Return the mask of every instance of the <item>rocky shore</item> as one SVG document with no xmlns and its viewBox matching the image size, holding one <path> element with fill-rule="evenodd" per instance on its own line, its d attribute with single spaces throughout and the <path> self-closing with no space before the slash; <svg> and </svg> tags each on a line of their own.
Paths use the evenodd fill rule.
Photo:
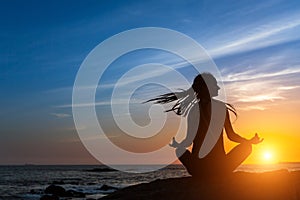
<svg viewBox="0 0 300 200">
<path fill-rule="evenodd" d="M 286 170 L 280 170 L 271 172 L 259 173 L 236 172 L 227 177 L 216 177 L 204 180 L 194 179 L 192 177 L 174 178 L 158 180 L 148 183 L 140 184 L 124 188 L 106 196 L 100 199 L 107 200 L 147 200 L 151 199 L 160 200 L 177 200 L 210 199 L 214 200 L 218 199 L 235 200 L 295 200 L 300 199 L 300 171 L 290 172 Z"/>
</svg>

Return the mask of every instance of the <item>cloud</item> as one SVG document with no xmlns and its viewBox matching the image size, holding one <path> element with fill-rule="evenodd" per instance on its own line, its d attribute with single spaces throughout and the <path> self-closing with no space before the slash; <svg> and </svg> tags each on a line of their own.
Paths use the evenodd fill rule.
<svg viewBox="0 0 300 200">
<path fill-rule="evenodd" d="M 107 139 L 120 137 L 120 135 L 115 135 L 109 134 L 111 135 L 101 134 L 101 135 L 99 134 L 98 136 L 94 136 L 86 137 L 83 139 L 86 141 L 91 141 L 100 140 L 98 139 L 102 140 Z M 69 138 L 67 139 L 63 139 L 58 142 L 62 143 L 82 143 L 83 141 L 79 138 Z"/>
<path fill-rule="evenodd" d="M 300 88 L 300 86 L 283 86 L 278 88 L 280 90 L 290 90 Z"/>
<path fill-rule="evenodd" d="M 50 114 L 58 118 L 67 118 L 72 116 L 70 114 L 62 113 L 52 113 Z"/>
<path fill-rule="evenodd" d="M 265 66 L 261 65 L 259 73 L 257 68 L 241 72 L 234 72 L 232 71 L 224 75 L 222 81 L 224 82 L 228 100 L 229 102 L 242 105 L 244 103 L 248 103 L 248 105 L 244 105 L 241 109 L 252 110 L 250 109 L 262 110 L 266 109 L 266 105 L 261 105 L 267 102 L 272 102 L 280 100 L 287 100 L 286 93 L 292 90 L 299 88 L 298 83 L 291 83 L 287 82 L 284 76 L 291 75 L 296 75 L 300 72 L 300 68 L 291 68 L 275 71 L 265 71 Z M 99 101 L 94 102 L 77 104 L 67 104 L 55 106 L 55 107 L 60 108 L 82 107 L 95 106 L 108 106 L 112 105 L 112 101 Z M 142 93 L 145 99 L 130 99 L 130 103 L 142 103 L 146 99 L 152 97 L 157 91 L 157 87 L 148 89 L 147 90 L 148 93 Z M 114 105 L 124 105 L 129 103 L 129 99 L 118 99 L 114 101 Z M 146 78 L 146 76 L 141 75 L 141 77 L 136 76 L 134 80 L 137 81 L 141 78 Z M 126 90 L 124 90 L 124 94 L 119 94 L 119 96 L 127 96 Z M 177 86 L 182 86 L 182 85 L 174 83 L 174 87 Z M 130 80 L 127 81 L 121 86 L 125 86 Z M 249 105 L 254 103 L 258 105 Z M 147 77 L 151 77 L 148 74 Z M 289 81 L 293 81 L 290 78 Z"/>
<path fill-rule="evenodd" d="M 250 110 L 258 110 L 262 111 L 267 109 L 267 107 L 265 106 L 252 105 L 250 106 L 239 107 L 239 110 L 249 111 Z"/>
<path fill-rule="evenodd" d="M 243 52 L 262 48 L 290 41 L 300 37 L 298 33 L 300 26 L 300 18 L 299 14 L 292 14 L 286 17 L 282 17 L 281 19 L 274 19 L 270 22 L 258 25 L 253 22 L 253 24 L 248 25 L 249 29 L 247 30 L 237 28 L 231 33 L 227 33 L 227 36 L 223 36 L 222 40 L 223 45 L 214 46 L 208 49 L 208 51 L 213 58 L 221 57 L 225 55 L 239 53 Z M 218 35 L 215 39 L 221 38 L 223 35 Z M 289 33 L 293 31 L 296 33 Z"/>
<path fill-rule="evenodd" d="M 238 104 L 239 109 L 246 110 L 264 110 L 273 105 L 276 105 L 276 102 L 282 100 L 288 101 L 291 100 L 290 97 L 293 90 L 300 88 L 300 82 L 295 81 L 296 78 L 291 77 L 287 79 L 286 76 L 297 75 L 300 71 L 300 69 L 294 68 L 296 69 L 288 69 L 272 72 L 264 71 L 266 72 L 257 72 L 257 70 L 250 70 L 239 73 L 229 73 L 224 76 L 225 83 L 225 87 L 228 101 L 234 104 Z"/>
<path fill-rule="evenodd" d="M 228 98 L 234 102 L 260 102 L 260 103 L 268 101 L 272 102 L 280 100 L 286 99 L 286 92 L 297 88 L 298 84 L 290 83 L 280 78 L 283 76 L 300 74 L 300 66 L 290 66 L 286 69 L 284 65 L 279 66 L 280 62 L 287 59 L 285 55 L 278 55 L 276 56 L 267 56 L 263 63 L 259 63 L 255 66 L 247 70 L 238 73 L 236 69 L 241 69 L 241 63 L 235 68 L 231 66 L 227 66 L 224 71 L 223 80 L 226 86 Z M 272 20 L 260 22 L 255 21 L 248 25 L 244 25 L 248 29 L 238 27 L 231 32 L 228 32 L 222 35 L 217 35 L 215 38 L 219 37 L 220 43 L 215 43 L 210 40 L 209 42 L 215 46 L 210 46 L 209 53 L 215 58 L 262 48 L 294 40 L 295 38 L 299 38 L 299 34 L 295 34 L 300 28 L 300 15 L 291 13 L 290 15 L 283 16 L 279 19 L 272 18 Z M 169 77 L 165 75 L 170 71 L 163 68 L 154 71 L 148 70 L 143 70 L 130 76 L 126 77 L 117 86 L 126 88 L 128 84 L 135 84 L 146 79 L 162 77 L 169 79 Z M 163 63 L 174 69 L 181 69 L 190 65 L 187 62 L 174 59 L 169 59 L 169 57 L 163 54 L 153 55 L 153 58 L 140 58 L 148 61 L 154 60 L 158 63 Z M 94 103 L 83 103 L 75 105 L 69 104 L 60 105 L 55 107 L 61 108 L 93 106 L 102 106 L 111 105 L 111 101 L 98 101 Z M 98 84 L 98 89 L 112 89 L 117 85 L 113 82 L 103 83 Z M 179 88 L 186 87 L 181 84 L 176 84 L 176 81 L 170 79 Z M 250 106 L 249 109 L 262 109 L 262 107 L 256 106 Z M 120 104 L 128 103 L 128 101 L 119 100 L 124 102 L 115 103 Z M 195 59 L 201 60 L 197 55 L 193 55 Z M 71 91 L 72 87 L 63 89 Z M 81 89 L 92 89 L 88 86 Z M 262 60 L 263 58 L 259 56 L 256 58 Z M 128 95 L 124 89 L 124 96 Z M 273 69 L 275 65 L 276 70 Z"/>
<path fill-rule="evenodd" d="M 246 71 L 239 73 L 228 74 L 227 76 L 223 77 L 223 81 L 227 82 L 240 81 L 255 80 L 263 78 L 273 78 L 277 76 L 280 76 L 294 74 L 300 73 L 300 67 L 296 68 L 289 68 L 278 71 L 272 72 L 258 72 L 258 69 L 254 69 Z"/>
<path fill-rule="evenodd" d="M 131 104 L 136 103 L 140 103 L 144 102 L 142 100 L 134 99 L 116 99 L 118 100 L 110 101 L 100 101 L 87 103 L 73 104 L 67 104 L 55 106 L 57 108 L 63 108 L 80 107 L 84 107 L 99 106 L 103 106 L 118 105 L 122 105 L 130 103 Z"/>
<path fill-rule="evenodd" d="M 290 14 L 290 16 L 286 16 L 279 19 L 275 19 L 266 23 L 257 25 L 253 23 L 254 24 L 249 25 L 249 29 L 241 34 L 239 28 L 233 31 L 227 37 L 223 38 L 223 41 L 228 41 L 223 44 L 218 43 L 218 44 L 207 49 L 210 55 L 214 58 L 222 57 L 230 54 L 234 54 L 252 50 L 256 50 L 261 48 L 270 46 L 290 41 L 300 37 L 299 34 L 289 34 L 289 31 L 295 31 L 300 30 L 300 14 Z M 164 75 L 170 71 L 162 69 L 151 72 L 147 70 L 127 80 L 126 79 L 120 84 L 124 85 L 137 82 L 146 79 L 160 76 Z M 174 69 L 181 69 L 190 65 L 185 61 L 169 60 L 169 66 Z M 285 69 L 274 74 L 265 74 L 266 77 L 280 76 L 281 75 L 300 72 L 300 69 Z M 187 47 L 183 46 L 180 44 L 178 45 L 190 52 L 195 61 L 203 62 L 203 58 L 198 55 L 193 55 L 193 51 Z M 161 59 L 160 63 L 164 63 L 168 58 L 164 56 L 157 56 Z M 248 78 L 256 79 L 256 77 L 252 75 L 255 74 L 257 69 L 254 69 L 252 74 Z M 115 84 L 108 84 L 107 85 L 103 85 L 100 87 L 113 87 Z M 264 75 L 262 74 L 257 74 L 257 77 Z M 234 77 L 229 77 L 233 81 Z M 249 74 L 249 72 L 245 72 L 245 74 Z M 235 74 L 239 76 L 242 74 Z M 243 77 L 246 79 L 248 77 Z M 235 34 L 240 33 L 237 35 Z"/>
</svg>

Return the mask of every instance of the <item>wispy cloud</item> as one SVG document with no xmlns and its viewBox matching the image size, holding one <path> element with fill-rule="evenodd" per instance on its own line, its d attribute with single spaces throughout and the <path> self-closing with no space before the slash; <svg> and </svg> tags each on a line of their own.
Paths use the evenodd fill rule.
<svg viewBox="0 0 300 200">
<path fill-rule="evenodd" d="M 278 44 L 283 42 L 287 42 L 295 39 L 300 37 L 296 30 L 299 32 L 300 26 L 300 17 L 298 13 L 294 15 L 290 15 L 286 17 L 274 20 L 270 22 L 265 22 L 264 24 L 256 25 L 254 28 L 253 25 L 248 25 L 250 30 L 243 30 L 242 34 L 238 29 L 229 34 L 222 39 L 223 43 L 222 45 L 215 46 L 208 49 L 209 53 L 215 58 L 230 54 L 238 53 L 242 52 L 261 48 Z M 292 34 L 286 34 L 292 31 L 296 32 Z"/>
<path fill-rule="evenodd" d="M 272 102 L 285 99 L 286 97 L 286 92 L 298 88 L 298 84 L 286 83 L 279 79 L 283 76 L 296 74 L 300 73 L 300 66 L 289 66 L 287 69 L 286 66 L 276 67 L 276 70 L 271 68 L 280 61 L 286 59 L 283 54 L 266 58 L 264 63 L 253 67 L 244 71 L 231 70 L 233 67 L 226 67 L 226 72 L 223 78 L 226 86 L 228 97 L 232 102 L 241 103 L 260 102 L 260 105 L 247 107 L 251 109 L 263 110 L 266 106 L 260 106 L 264 102 L 268 101 Z M 264 21 L 261 23 L 256 21 L 246 26 L 250 28 L 246 30 L 237 28 L 231 32 L 227 32 L 223 36 L 220 34 L 216 36 L 222 38 L 221 43 L 214 43 L 214 46 L 210 45 L 209 53 L 215 58 L 231 55 L 242 52 L 250 51 L 290 41 L 300 37 L 299 34 L 294 33 L 300 30 L 300 14 L 290 14 L 289 16 L 285 15 L 278 19 L 274 18 L 268 21 Z M 148 79 L 161 78 L 162 76 L 172 82 L 180 88 L 185 87 L 182 83 L 178 84 L 173 79 L 166 76 L 170 71 L 164 68 L 152 70 L 142 70 L 129 76 L 124 78 L 117 86 L 126 88 L 129 84 L 137 84 L 141 81 Z M 157 55 L 153 59 L 158 63 L 166 64 L 173 69 L 181 69 L 190 65 L 188 62 L 176 60 L 170 60 L 165 56 Z M 82 103 L 77 105 L 67 104 L 55 106 L 61 108 L 93 106 L 104 106 L 111 105 L 111 101 L 98 101 L 94 103 Z M 115 82 L 100 83 L 97 89 L 112 89 L 116 86 Z M 120 104 L 129 103 L 123 99 L 115 104 Z M 63 89 L 71 91 L 72 87 Z M 198 55 L 194 55 L 196 61 Z M 84 89 L 90 89 L 87 85 Z M 124 96 L 127 96 L 125 88 Z M 147 58 L 147 62 L 152 59 Z M 190 51 L 192 55 L 194 51 Z M 198 59 L 201 60 L 200 56 Z"/>
<path fill-rule="evenodd" d="M 265 106 L 253 105 L 248 106 L 250 105 L 246 106 L 248 105 L 244 106 L 241 107 L 240 105 L 238 109 L 240 110 L 247 111 L 254 110 L 258 110 L 262 111 L 267 109 L 267 106 L 263 105 Z"/>
<path fill-rule="evenodd" d="M 240 73 L 230 73 L 225 76 L 225 86 L 227 93 L 228 101 L 238 105 L 239 109 L 246 110 L 264 110 L 274 104 L 275 105 L 277 101 L 283 100 L 288 101 L 289 95 L 294 90 L 300 88 L 300 82 L 295 82 L 295 80 L 291 79 L 287 82 L 285 76 L 300 73 L 300 69 L 288 69 L 275 72 L 265 72 L 255 73 L 255 71 L 251 70 Z"/>
<path fill-rule="evenodd" d="M 107 135 L 100 135 L 100 134 L 96 136 L 85 137 L 84 140 L 85 141 L 93 141 L 101 139 L 100 140 L 106 139 L 113 138 L 121 137 L 119 136 L 121 135 L 111 135 L 113 134 Z M 68 139 L 63 139 L 58 142 L 62 143 L 82 143 L 83 141 L 79 138 L 66 138 Z M 74 130 L 76 130 L 75 127 Z"/>
<path fill-rule="evenodd" d="M 288 37 L 285 33 L 292 30 L 300 30 L 300 14 L 292 14 L 294 15 L 283 17 L 280 19 L 274 19 L 274 21 L 268 22 L 254 26 L 253 24 L 249 25 L 249 30 L 241 32 L 238 27 L 230 33 L 224 33 L 228 35 L 222 36 L 222 34 L 217 35 L 213 38 L 217 40 L 218 37 L 222 38 L 222 42 L 218 43 L 211 42 L 215 45 L 207 44 L 209 54 L 214 58 L 222 57 L 229 54 L 233 54 L 251 50 L 259 49 L 265 47 L 292 40 L 296 38 L 300 38 L 299 34 L 289 34 Z M 118 86 L 134 83 L 142 80 L 160 76 L 164 75 L 170 71 L 163 68 L 156 70 L 150 70 L 150 67 L 149 70 L 144 70 L 139 73 L 124 79 Z M 149 64 L 149 61 L 154 60 L 158 63 L 165 64 L 174 69 L 178 69 L 183 68 L 190 65 L 185 61 L 173 60 L 163 54 L 157 54 L 149 58 L 145 59 Z M 113 88 L 115 85 L 115 83 L 106 83 L 101 85 L 98 87 L 105 88 Z M 185 49 L 193 54 L 193 50 L 181 44 L 178 44 L 180 47 Z M 203 61 L 201 55 L 193 55 L 195 61 L 196 60 Z M 63 90 L 67 90 L 71 91 L 72 87 L 65 87 L 67 88 L 57 89 L 57 91 Z M 284 70 L 277 73 L 289 73 L 289 71 Z M 85 89 L 89 89 L 87 85 Z"/>
<path fill-rule="evenodd" d="M 239 73 L 229 74 L 227 76 L 223 77 L 223 81 L 227 82 L 240 81 L 255 80 L 263 78 L 274 78 L 274 77 L 286 75 L 300 73 L 300 67 L 298 68 L 289 68 L 274 72 L 266 72 L 268 73 L 262 72 L 258 72 L 258 69 L 255 69 L 242 72 Z"/>
<path fill-rule="evenodd" d="M 124 105 L 129 103 L 131 104 L 136 103 L 140 103 L 144 102 L 142 100 L 132 99 L 116 99 L 118 100 L 110 101 L 100 101 L 87 103 L 73 104 L 67 104 L 54 106 L 57 108 L 63 108 L 80 107 L 85 107 L 98 106 L 102 106 L 119 105 Z"/>
<path fill-rule="evenodd" d="M 300 88 L 300 86 L 283 86 L 278 88 L 280 90 L 290 90 Z"/>
<path fill-rule="evenodd" d="M 52 113 L 50 114 L 58 118 L 67 118 L 72 116 L 70 114 L 62 113 Z"/>
<path fill-rule="evenodd" d="M 265 47 L 270 46 L 284 42 L 287 42 L 297 38 L 300 38 L 299 34 L 287 34 L 291 31 L 300 30 L 300 14 L 292 14 L 289 16 L 283 17 L 280 19 L 274 19 L 274 21 L 264 23 L 257 26 L 249 25 L 249 30 L 243 33 L 239 33 L 238 35 L 230 35 L 235 34 L 240 31 L 234 31 L 222 40 L 227 41 L 225 44 L 219 44 L 216 46 L 209 48 L 208 51 L 211 56 L 215 58 L 225 56 L 231 54 L 239 53 L 247 51 L 259 49 Z M 257 74 L 257 69 L 253 69 L 252 73 L 247 72 L 243 72 L 239 74 L 235 74 L 230 77 L 224 81 L 237 81 L 235 77 L 246 80 L 260 78 L 264 78 L 285 75 L 285 74 L 298 73 L 300 72 L 300 68 L 292 68 L 286 69 L 272 73 L 261 74 Z M 125 80 L 120 84 L 124 84 L 134 83 L 144 79 L 156 77 L 164 75 L 170 71 L 162 69 L 155 71 L 145 71 L 127 80 Z M 169 65 L 172 69 L 178 69 L 183 68 L 189 66 L 189 63 L 182 61 L 178 61 Z M 194 60 L 204 61 L 198 55 L 193 55 Z M 104 87 L 113 87 L 114 83 L 101 86 Z M 162 62 L 165 62 L 166 57 L 161 56 Z M 182 47 L 185 48 L 193 54 L 192 50 L 189 50 L 188 47 Z M 270 61 L 268 65 L 274 64 Z M 243 76 L 241 75 L 246 74 Z"/>
</svg>

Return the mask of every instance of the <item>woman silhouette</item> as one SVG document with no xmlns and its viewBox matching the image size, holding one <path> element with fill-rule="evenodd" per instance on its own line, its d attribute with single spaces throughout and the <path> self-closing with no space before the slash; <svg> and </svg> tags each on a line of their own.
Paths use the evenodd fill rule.
<svg viewBox="0 0 300 200">
<path fill-rule="evenodd" d="M 178 115 L 188 115 L 188 121 L 187 136 L 181 143 L 177 143 L 174 137 L 170 146 L 176 148 L 176 153 L 179 159 L 191 175 L 197 177 L 201 177 L 215 175 L 224 175 L 234 171 L 250 154 L 252 150 L 252 144 L 257 144 L 263 141 L 258 135 L 257 133 L 250 139 L 246 139 L 235 133 L 231 124 L 229 113 L 229 111 L 233 112 L 236 116 L 235 108 L 229 104 L 219 101 L 213 98 L 214 97 L 218 96 L 219 87 L 214 76 L 209 73 L 202 73 L 196 76 L 191 87 L 187 90 L 175 93 L 168 93 L 149 100 L 155 103 L 165 104 L 176 101 L 175 105 L 168 111 L 173 111 Z M 215 136 L 215 141 L 210 151 L 203 157 L 199 157 L 201 147 L 208 133 L 209 126 L 217 123 L 221 124 L 220 133 L 214 135 Z M 223 119 L 216 119 L 219 121 L 213 121 L 212 112 L 212 105 L 223 105 L 225 112 Z M 227 136 L 231 141 L 240 143 L 228 153 L 225 153 L 223 139 L 223 129 L 225 129 Z M 192 151 L 186 149 L 193 144 Z"/>
</svg>

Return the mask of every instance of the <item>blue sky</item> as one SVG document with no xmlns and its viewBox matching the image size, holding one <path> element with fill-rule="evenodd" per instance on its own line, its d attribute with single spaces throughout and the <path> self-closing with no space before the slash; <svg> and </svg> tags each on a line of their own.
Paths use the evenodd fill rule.
<svg viewBox="0 0 300 200">
<path fill-rule="evenodd" d="M 151 26 L 169 28 L 186 34 L 200 43 L 212 57 L 222 73 L 228 95 L 228 100 L 242 110 L 265 110 L 283 100 L 287 102 L 297 102 L 299 98 L 300 53 L 300 1 L 295 1 L 177 1 L 86 1 L 77 2 L 69 1 L 0 1 L 0 87 L 1 91 L 0 98 L 1 109 L 0 114 L 0 164 L 41 163 L 95 163 L 79 142 L 73 123 L 71 110 L 72 88 L 77 72 L 83 60 L 94 47 L 109 37 L 122 31 L 134 28 Z M 147 50 L 143 52 L 135 52 L 115 62 L 104 78 L 103 83 L 113 82 L 132 66 L 148 62 L 156 62 L 166 64 L 182 62 L 181 60 L 164 52 Z M 98 102 L 104 102 L 108 99 L 109 91 L 100 90 Z M 182 73 L 191 74 L 182 67 Z M 97 110 L 106 109 L 100 106 Z M 192 81 L 193 75 L 188 79 Z"/>
</svg>

